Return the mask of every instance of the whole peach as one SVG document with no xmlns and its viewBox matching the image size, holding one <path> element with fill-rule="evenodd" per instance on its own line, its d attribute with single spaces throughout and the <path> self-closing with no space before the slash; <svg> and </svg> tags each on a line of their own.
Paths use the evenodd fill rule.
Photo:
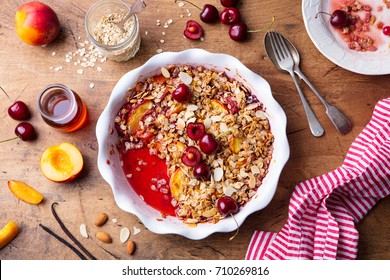
<svg viewBox="0 0 390 280">
<path fill-rule="evenodd" d="M 57 16 L 53 9 L 47 5 L 43 3 L 35 1 L 23 4 L 17 10 L 15 16 L 15 26 L 16 32 L 20 39 L 26 43 L 32 45 L 44 45 L 48 44 L 54 40 L 58 35 L 60 31 L 60 24 Z"/>
</svg>

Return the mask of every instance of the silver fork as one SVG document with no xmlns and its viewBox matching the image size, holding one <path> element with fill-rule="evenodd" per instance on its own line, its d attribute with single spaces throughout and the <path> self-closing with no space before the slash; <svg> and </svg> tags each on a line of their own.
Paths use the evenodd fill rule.
<svg viewBox="0 0 390 280">
<path fill-rule="evenodd" d="M 324 134 L 324 130 L 311 108 L 306 99 L 298 83 L 294 73 L 294 61 L 289 50 L 280 34 L 276 32 L 269 32 L 270 36 L 270 42 L 272 50 L 278 63 L 280 68 L 290 73 L 291 76 L 295 84 L 302 102 L 304 109 L 309 125 L 311 132 L 315 137 L 319 137 Z"/>
</svg>

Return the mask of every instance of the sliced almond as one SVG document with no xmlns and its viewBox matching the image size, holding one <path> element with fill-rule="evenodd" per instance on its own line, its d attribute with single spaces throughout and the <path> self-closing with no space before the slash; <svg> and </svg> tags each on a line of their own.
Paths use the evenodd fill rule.
<svg viewBox="0 0 390 280">
<path fill-rule="evenodd" d="M 128 255 L 133 255 L 135 251 L 136 246 L 134 241 L 130 240 L 127 243 L 126 247 Z"/>
<path fill-rule="evenodd" d="M 103 225 L 107 222 L 108 218 L 108 215 L 105 213 L 103 212 L 101 213 L 97 216 L 95 221 L 95 225 L 99 227 Z"/>
<path fill-rule="evenodd" d="M 184 72 L 180 72 L 178 75 L 182 82 L 186 84 L 186 85 L 190 85 L 192 81 L 192 77 L 188 75 L 188 74 Z"/>
<path fill-rule="evenodd" d="M 125 243 L 128 239 L 130 235 L 130 230 L 126 227 L 125 227 L 121 229 L 120 234 L 120 239 L 121 243 Z"/>
<path fill-rule="evenodd" d="M 220 180 L 224 177 L 223 176 L 224 173 L 222 168 L 218 167 L 219 168 L 215 168 L 214 171 L 214 180 L 217 182 L 222 181 Z"/>
<path fill-rule="evenodd" d="M 81 224 L 80 227 L 80 233 L 84 238 L 88 238 L 89 236 L 87 232 L 86 224 Z"/>
<path fill-rule="evenodd" d="M 162 75 L 166 78 L 170 78 L 170 73 L 166 68 L 162 67 L 161 70 Z"/>
<path fill-rule="evenodd" d="M 112 243 L 112 239 L 110 235 L 107 233 L 102 231 L 98 231 L 100 232 L 97 232 L 96 237 L 101 241 L 105 243 Z"/>
<path fill-rule="evenodd" d="M 141 231 L 141 229 L 134 226 L 133 229 L 133 234 L 136 235 L 140 233 Z"/>
</svg>

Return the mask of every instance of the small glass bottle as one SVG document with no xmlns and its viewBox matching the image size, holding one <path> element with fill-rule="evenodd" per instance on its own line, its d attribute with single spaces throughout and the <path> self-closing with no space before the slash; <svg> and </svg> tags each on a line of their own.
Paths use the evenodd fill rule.
<svg viewBox="0 0 390 280">
<path fill-rule="evenodd" d="M 125 26 L 125 32 L 122 31 L 117 27 L 115 22 L 119 19 L 114 17 L 119 15 L 123 17 L 128 14 L 131 8 L 128 4 L 120 0 L 100 0 L 91 6 L 86 15 L 85 20 L 85 26 L 87 37 L 98 49 L 104 56 L 111 60 L 118 62 L 126 61 L 135 56 L 139 49 L 141 41 L 138 18 L 136 15 L 129 19 L 127 27 Z M 116 42 L 120 36 L 123 36 L 118 44 Z M 110 24 L 106 23 L 112 21 L 114 22 Z M 104 28 L 101 24 L 105 24 Z"/>
<path fill-rule="evenodd" d="M 67 86 L 60 84 L 52 84 L 45 87 L 40 93 L 37 102 L 37 106 L 43 120 L 49 125 L 64 132 L 72 132 L 78 130 L 86 124 L 88 117 L 87 109 L 84 103 L 78 95 Z"/>
</svg>

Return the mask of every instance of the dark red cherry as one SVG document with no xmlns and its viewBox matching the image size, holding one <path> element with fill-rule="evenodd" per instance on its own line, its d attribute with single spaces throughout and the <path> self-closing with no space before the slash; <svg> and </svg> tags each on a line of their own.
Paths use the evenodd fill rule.
<svg viewBox="0 0 390 280">
<path fill-rule="evenodd" d="M 193 174 L 195 178 L 205 180 L 210 180 L 211 174 L 210 170 L 208 166 L 205 162 L 202 161 L 195 165 L 193 170 Z"/>
<path fill-rule="evenodd" d="M 237 6 L 238 2 L 238 0 L 222 0 L 220 1 L 223 6 L 226 7 L 233 7 Z"/>
<path fill-rule="evenodd" d="M 195 123 L 189 123 L 186 128 L 186 132 L 189 138 L 193 140 L 198 140 L 202 137 L 205 132 L 205 127 L 203 123 L 197 122 L 193 122 Z"/>
<path fill-rule="evenodd" d="M 237 23 L 240 21 L 241 17 L 241 15 L 238 9 L 234 7 L 228 7 L 223 10 L 220 15 L 220 19 L 221 23 L 226 24 L 232 24 Z"/>
<path fill-rule="evenodd" d="M 330 21 L 332 25 L 333 26 L 337 28 L 343 28 L 349 25 L 350 23 L 350 19 L 349 15 L 346 11 L 342 10 L 336 10 L 332 13 L 331 17 L 331 21 Z"/>
<path fill-rule="evenodd" d="M 23 123 L 18 124 L 15 129 L 15 133 L 21 140 L 26 141 L 34 140 L 36 137 L 36 133 L 34 128 L 30 123 L 26 122 L 21 122 Z"/>
<path fill-rule="evenodd" d="M 244 23 L 237 23 L 232 25 L 231 25 L 229 29 L 229 35 L 232 40 L 237 41 L 242 41 L 246 40 L 247 36 L 247 25 Z"/>
<path fill-rule="evenodd" d="M 207 134 L 203 134 L 201 138 L 199 140 L 199 146 L 202 151 L 206 154 L 211 154 L 217 151 L 219 147 L 219 144 L 211 133 L 205 133 Z"/>
<path fill-rule="evenodd" d="M 238 204 L 235 200 L 230 197 L 225 196 L 220 198 L 219 198 L 217 202 L 217 205 L 219 212 L 223 217 L 231 214 L 235 214 L 237 213 L 239 208 Z"/>
<path fill-rule="evenodd" d="M 192 95 L 192 93 L 188 86 L 186 84 L 182 83 L 177 86 L 177 87 L 172 93 L 172 98 L 177 101 L 181 103 L 183 103 L 187 102 L 191 99 Z"/>
<path fill-rule="evenodd" d="M 30 113 L 29 109 L 26 104 L 22 101 L 15 101 L 8 109 L 8 113 L 11 118 L 19 121 L 26 120 L 30 118 Z"/>
<path fill-rule="evenodd" d="M 186 149 L 183 153 L 181 158 L 183 163 L 188 166 L 193 166 L 200 162 L 202 158 L 202 156 L 199 150 L 194 146 L 190 146 L 186 148 Z"/>
<path fill-rule="evenodd" d="M 180 1 L 188 3 L 190 4 L 201 10 L 200 17 L 201 20 L 206 23 L 213 23 L 219 20 L 219 13 L 216 7 L 210 4 L 205 4 L 202 9 L 198 6 L 190 1 L 186 0 L 182 0 Z M 175 0 L 176 3 L 177 0 Z"/>
<path fill-rule="evenodd" d="M 200 39 L 203 35 L 203 29 L 199 23 L 193 20 L 189 20 L 186 24 L 186 27 L 183 33 L 185 37 L 192 40 L 196 40 Z"/>
<path fill-rule="evenodd" d="M 315 18 L 317 18 L 318 14 L 325 14 L 331 17 L 330 21 L 331 25 L 337 28 L 341 29 L 350 25 L 351 24 L 351 20 L 349 15 L 346 11 L 342 10 L 336 10 L 331 14 L 324 12 L 318 12 Z"/>
<path fill-rule="evenodd" d="M 219 17 L 219 13 L 216 7 L 210 4 L 205 4 L 207 5 L 204 5 L 203 9 L 200 14 L 200 18 L 203 22 L 208 23 L 213 23 L 218 21 Z"/>
</svg>

